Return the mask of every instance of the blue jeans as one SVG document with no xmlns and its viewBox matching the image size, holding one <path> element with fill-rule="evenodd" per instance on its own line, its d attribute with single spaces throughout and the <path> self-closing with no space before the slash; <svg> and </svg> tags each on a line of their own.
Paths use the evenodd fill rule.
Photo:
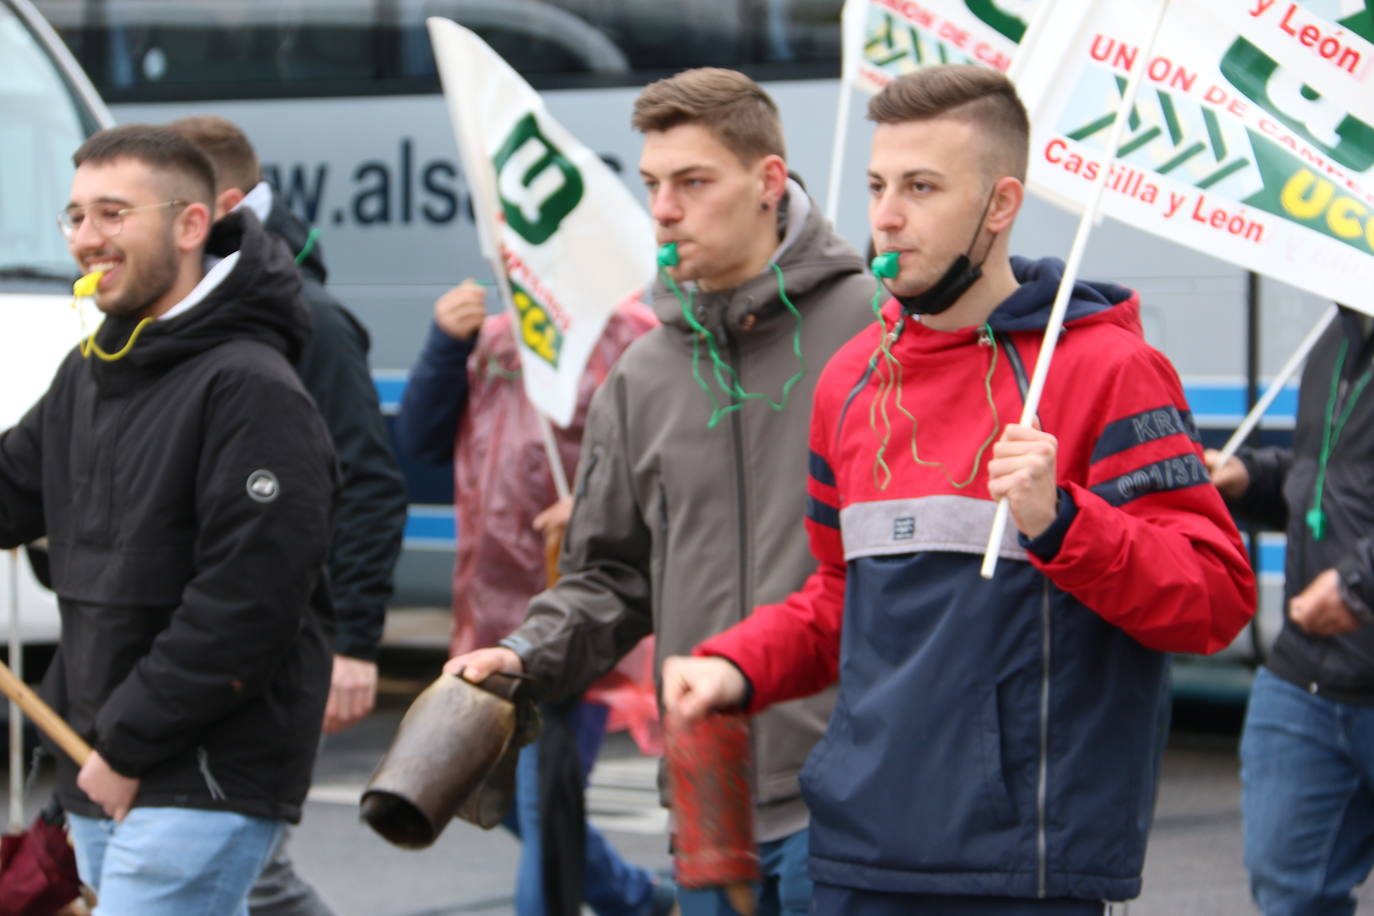
<svg viewBox="0 0 1374 916">
<path fill-rule="evenodd" d="M 1254 681 L 1241 742 L 1241 759 L 1244 863 L 1249 871 L 1252 896 L 1265 916 L 1348 916 L 1356 911 L 1353 889 L 1369 874 L 1374 860 L 1374 707 L 1344 703 L 1313 694 L 1261 668 Z"/>
<path fill-rule="evenodd" d="M 780 839 L 759 844 L 758 850 L 763 881 L 758 890 L 758 916 L 807 916 L 810 911 L 812 884 L 808 870 L 809 846 L 809 831 L 805 829 Z M 678 900 L 682 916 L 736 916 L 736 912 L 719 889 L 691 890 L 679 887 Z"/>
<path fill-rule="evenodd" d="M 586 826 L 583 897 L 597 916 L 639 916 L 650 913 L 653 901 L 653 878 L 646 870 L 624 861 L 603 835 L 588 822 Z M 537 741 L 522 749 L 517 763 L 515 809 L 503 824 L 522 840 L 516 878 L 515 907 L 518 916 L 540 916 L 544 914 L 542 854 L 539 838 L 539 745 Z M 598 754 L 609 710 L 602 704 L 581 703 L 573 714 L 573 731 L 576 736 L 585 780 Z"/>
<path fill-rule="evenodd" d="M 67 815 L 81 879 L 95 890 L 99 898 L 96 916 L 182 916 L 193 913 L 246 916 L 248 893 L 286 823 L 229 812 L 167 807 L 135 807 L 122 822 Z"/>
</svg>

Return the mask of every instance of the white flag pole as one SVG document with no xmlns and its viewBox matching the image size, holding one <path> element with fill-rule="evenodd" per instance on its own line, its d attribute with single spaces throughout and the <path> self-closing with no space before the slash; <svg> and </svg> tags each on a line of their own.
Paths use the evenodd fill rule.
<svg viewBox="0 0 1374 916">
<path fill-rule="evenodd" d="M 560 501 L 567 498 L 571 495 L 568 478 L 559 454 L 551 423 L 548 418 L 541 411 L 537 413 L 546 452 L 549 456 L 550 466 L 556 493 Z"/>
<path fill-rule="evenodd" d="M 832 156 L 828 180 L 825 213 L 827 220 L 834 226 L 837 216 L 841 176 L 844 161 L 851 97 L 854 92 L 843 75 L 839 82 L 839 97 L 832 149 Z"/>
<path fill-rule="evenodd" d="M 489 212 L 487 194 L 474 193 L 470 196 L 481 253 L 492 271 L 504 307 L 511 320 L 511 333 L 516 336 L 516 354 L 520 359 L 519 323 L 497 234 L 492 231 L 493 226 L 499 225 L 497 214 Z M 549 420 L 536 406 L 535 410 L 541 430 L 541 436 L 558 498 L 564 500 L 570 493 L 566 470 L 561 460 Z M 471 184 L 477 181 L 478 170 L 487 165 L 487 159 L 476 138 L 470 137 L 460 124 L 454 123 L 456 139 L 465 174 Z M 440 17 L 430 17 L 426 21 L 438 66 L 443 91 L 453 107 L 461 107 L 457 101 L 461 88 L 447 84 L 442 59 L 443 32 L 454 24 Z"/>
<path fill-rule="evenodd" d="M 1018 48 L 1030 46 L 1049 20 L 1057 0 L 1039 0 L 1020 42 Z M 1015 84 L 1019 79 L 1023 66 L 1020 62 L 1025 59 L 1025 55 L 1018 53 L 1013 53 L 1012 60 L 1006 72 L 1006 77 Z"/>
<path fill-rule="evenodd" d="M 1141 46 L 1131 71 L 1104 151 L 1103 160 L 1078 227 L 1045 331 L 1040 351 L 1026 397 L 1020 423 L 1026 425 L 1032 423 L 1035 416 L 1087 241 L 1100 209 L 1110 164 L 1115 158 L 1151 53 L 1171 1 L 1161 0 L 1155 20 L 1147 41 Z M 1005 497 L 998 502 L 980 573 L 985 580 L 992 578 L 997 564 L 998 552 L 1008 523 L 1009 503 Z"/>
<path fill-rule="evenodd" d="M 1333 322 L 1340 311 L 1334 307 L 1324 313 L 1280 370 L 1262 396 L 1252 408 L 1221 450 L 1215 464 L 1218 468 L 1225 464 L 1236 452 L 1255 427 L 1286 384 L 1298 370 L 1322 335 Z"/>
<path fill-rule="evenodd" d="M 561 459 L 549 418 L 535 406 L 535 411 L 556 494 L 559 500 L 567 498 L 571 494 L 566 470 Z M 517 357 L 523 362 L 519 338 L 520 328 L 518 314 L 513 305 L 513 295 L 510 289 L 509 279 L 503 263 L 498 257 L 490 262 L 496 278 L 496 284 L 507 312 L 511 317 L 510 326 L 511 334 L 515 339 Z"/>
<path fill-rule="evenodd" d="M 841 184 L 853 90 L 851 82 L 856 76 L 863 53 L 864 30 L 870 8 L 870 0 L 845 0 L 841 15 L 841 29 L 842 53 L 836 121 L 833 133 L 832 151 L 824 215 L 833 225 L 837 219 Z"/>
<path fill-rule="evenodd" d="M 541 437 L 558 499 L 563 500 L 571 494 L 567 474 L 558 450 L 551 423 L 547 416 L 535 406 L 535 412 L 540 429 Z M 510 330 L 516 344 L 515 351 L 519 360 L 524 360 L 519 341 L 520 325 L 504 263 L 498 253 L 496 257 L 489 260 L 501 298 L 508 315 L 511 317 Z"/>
</svg>

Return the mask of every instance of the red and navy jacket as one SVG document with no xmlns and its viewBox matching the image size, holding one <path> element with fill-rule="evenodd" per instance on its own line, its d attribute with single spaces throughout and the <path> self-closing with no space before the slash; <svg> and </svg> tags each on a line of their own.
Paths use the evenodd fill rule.
<svg viewBox="0 0 1374 916">
<path fill-rule="evenodd" d="M 1254 612 L 1255 582 L 1237 531 L 1207 473 L 1180 382 L 1170 363 L 1141 337 L 1138 295 L 1122 287 L 1077 283 L 1039 409 L 1041 427 L 1056 436 L 1061 515 L 1033 542 L 1009 528 L 994 579 L 978 575 L 995 507 L 987 492 L 988 442 L 1022 411 L 1026 368 L 1035 364 L 1062 262 L 1012 259 L 1020 287 L 989 317 L 990 330 L 935 331 L 908 318 L 889 300 L 878 323 L 840 349 L 824 370 L 814 398 L 807 525 L 818 568 L 800 591 L 697 648 L 733 660 L 752 683 L 751 710 L 840 683 L 839 699 L 825 736 L 809 759 L 801 781 L 812 814 L 811 873 L 820 882 L 885 892 L 1122 900 L 1137 896 L 1168 714 L 1167 651 L 1210 653 L 1227 646 Z M 892 361 L 880 352 L 881 335 L 889 338 Z"/>
</svg>

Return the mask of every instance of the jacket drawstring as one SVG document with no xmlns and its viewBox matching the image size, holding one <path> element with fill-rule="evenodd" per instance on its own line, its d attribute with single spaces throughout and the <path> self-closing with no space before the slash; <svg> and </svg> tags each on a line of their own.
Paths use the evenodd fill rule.
<svg viewBox="0 0 1374 916">
<path fill-rule="evenodd" d="M 198 766 L 213 800 L 220 801 L 226 800 L 227 797 L 209 767 L 208 753 L 203 746 L 197 748 L 197 756 Z"/>
</svg>

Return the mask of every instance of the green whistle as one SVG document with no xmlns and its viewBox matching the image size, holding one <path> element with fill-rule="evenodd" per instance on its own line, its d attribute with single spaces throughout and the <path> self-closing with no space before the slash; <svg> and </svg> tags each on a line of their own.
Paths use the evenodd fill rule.
<svg viewBox="0 0 1374 916">
<path fill-rule="evenodd" d="M 1319 508 L 1313 508 L 1308 510 L 1305 516 L 1305 520 L 1315 540 L 1319 541 L 1323 540 L 1327 531 L 1327 517 L 1323 510 Z"/>
<path fill-rule="evenodd" d="M 874 258 L 871 263 L 871 271 L 877 277 L 883 279 L 895 278 L 898 273 L 899 252 L 888 252 Z"/>
</svg>

